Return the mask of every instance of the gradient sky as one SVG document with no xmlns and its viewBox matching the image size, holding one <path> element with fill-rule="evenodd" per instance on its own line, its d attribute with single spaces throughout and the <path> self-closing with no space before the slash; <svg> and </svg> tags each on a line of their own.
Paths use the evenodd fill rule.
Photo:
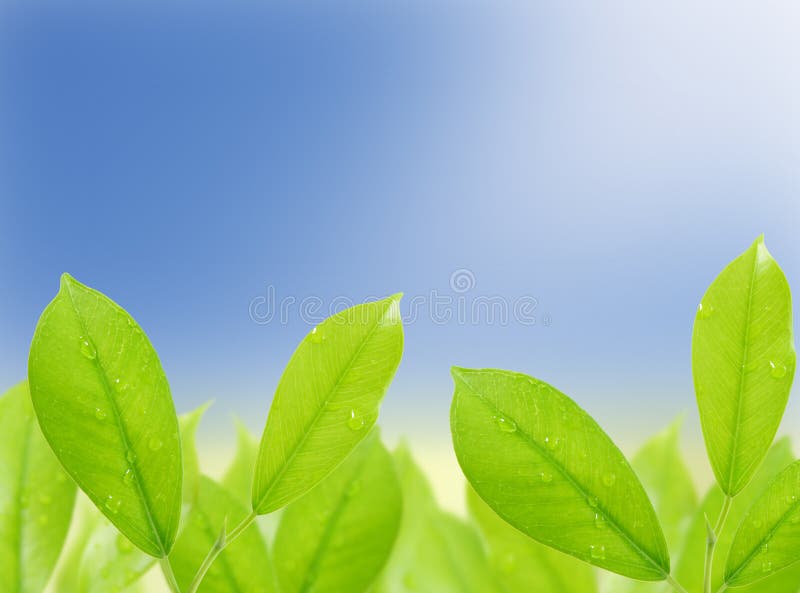
<svg viewBox="0 0 800 593">
<path fill-rule="evenodd" d="M 590 411 L 627 450 L 687 409 L 687 448 L 703 462 L 688 356 L 695 307 L 712 278 L 761 232 L 795 288 L 800 286 L 800 68 L 800 9 L 796 2 L 611 2 L 599 3 L 348 3 L 286 7 L 245 3 L 143 3 L 134 8 L 91 3 L 4 2 L 0 8 L 0 264 L 6 284 L 0 295 L 0 383 L 10 385 L 25 376 L 27 349 L 38 315 L 58 289 L 58 276 L 65 270 L 124 305 L 146 329 L 161 356 L 180 412 L 215 398 L 206 431 L 227 443 L 231 413 L 260 431 L 281 370 L 309 326 L 294 312 L 287 323 L 254 323 L 250 305 L 273 287 L 277 298 L 361 299 L 404 291 L 405 300 L 456 297 L 536 298 L 536 324 L 434 322 L 425 308 L 406 328 L 406 355 L 383 408 L 382 421 L 390 438 L 407 433 L 428 467 L 451 463 L 447 414 L 451 392 L 449 365 L 503 367 L 530 373 L 558 386 Z M 466 293 L 454 293 L 450 277 L 459 269 L 475 283 Z M 800 437 L 800 403 L 788 411 L 784 429 Z"/>
</svg>

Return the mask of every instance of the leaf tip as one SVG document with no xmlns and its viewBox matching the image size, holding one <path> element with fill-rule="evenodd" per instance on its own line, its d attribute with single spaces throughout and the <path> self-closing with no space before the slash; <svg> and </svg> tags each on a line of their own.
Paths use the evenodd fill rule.
<svg viewBox="0 0 800 593">
<path fill-rule="evenodd" d="M 468 369 L 462 367 L 456 366 L 452 366 L 450 371 L 453 379 L 457 381 L 463 379 Z"/>
</svg>

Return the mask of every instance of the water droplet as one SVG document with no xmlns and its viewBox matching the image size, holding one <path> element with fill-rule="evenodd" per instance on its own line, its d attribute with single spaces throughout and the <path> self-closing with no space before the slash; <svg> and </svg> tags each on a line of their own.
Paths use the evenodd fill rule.
<svg viewBox="0 0 800 593">
<path fill-rule="evenodd" d="M 785 500 L 787 505 L 793 505 L 797 500 L 797 496 L 794 494 L 790 494 L 786 495 Z"/>
<path fill-rule="evenodd" d="M 100 421 L 104 420 L 107 416 L 107 412 L 104 410 L 100 408 L 96 408 L 95 411 L 95 418 Z"/>
<path fill-rule="evenodd" d="M 770 373 L 772 377 L 778 379 L 783 378 L 786 374 L 787 370 L 786 366 L 777 362 L 771 361 L 769 362 L 770 368 Z"/>
<path fill-rule="evenodd" d="M 762 525 L 762 521 L 759 519 L 753 519 L 752 521 L 752 525 L 754 529 L 760 529 Z"/>
<path fill-rule="evenodd" d="M 595 497 L 591 496 L 587 498 L 587 503 L 588 503 L 590 507 L 595 508 L 598 506 L 598 499 Z"/>
<path fill-rule="evenodd" d="M 616 476 L 614 473 L 610 472 L 605 474 L 604 474 L 602 478 L 603 483 L 606 487 L 610 487 L 614 485 L 616 481 Z"/>
<path fill-rule="evenodd" d="M 105 501 L 104 506 L 110 513 L 115 514 L 118 512 L 121 506 L 121 499 L 115 498 L 110 494 Z"/>
<path fill-rule="evenodd" d="M 760 549 L 761 553 L 766 554 L 769 550 L 769 544 L 770 543 L 766 542 L 762 544 Z"/>
<path fill-rule="evenodd" d="M 160 450 L 163 446 L 163 441 L 159 438 L 154 436 L 149 439 L 148 444 L 149 449 L 154 452 Z"/>
<path fill-rule="evenodd" d="M 590 545 L 589 548 L 591 558 L 595 560 L 601 560 L 605 559 L 606 555 L 605 548 L 603 545 Z"/>
<path fill-rule="evenodd" d="M 606 524 L 606 521 L 603 515 L 599 513 L 595 513 L 594 522 L 595 526 L 599 529 L 605 528 Z"/>
<path fill-rule="evenodd" d="M 704 305 L 703 303 L 699 303 L 697 310 L 697 317 L 700 319 L 706 319 L 710 318 L 713 314 L 714 310 L 713 306 L 709 304 Z"/>
<path fill-rule="evenodd" d="M 135 478 L 134 472 L 131 468 L 127 468 L 123 475 L 123 481 L 126 485 L 130 485 L 134 482 Z"/>
<path fill-rule="evenodd" d="M 547 435 L 544 440 L 545 445 L 548 449 L 552 451 L 554 450 L 558 447 L 559 443 L 560 442 L 558 438 L 551 438 Z"/>
<path fill-rule="evenodd" d="M 516 432 L 517 428 L 516 423 L 512 420 L 505 418 L 501 416 L 493 416 L 498 425 L 501 431 L 508 433 L 512 433 Z"/>
<path fill-rule="evenodd" d="M 96 358 L 96 349 L 92 342 L 89 338 L 84 336 L 80 336 L 80 351 L 83 356 L 88 359 L 92 360 Z"/>
<path fill-rule="evenodd" d="M 129 464 L 134 464 L 136 460 L 136 455 L 134 451 L 129 449 L 126 453 L 126 458 Z"/>
<path fill-rule="evenodd" d="M 41 493 L 39 497 L 39 502 L 44 505 L 49 505 L 52 501 L 52 500 L 51 496 L 45 493 Z"/>
<path fill-rule="evenodd" d="M 543 483 L 548 483 L 552 482 L 553 478 L 553 477 L 552 473 L 544 471 L 546 472 L 540 472 L 540 478 Z"/>
<path fill-rule="evenodd" d="M 769 560 L 764 560 L 761 565 L 762 573 L 768 573 L 772 571 L 772 562 Z"/>
<path fill-rule="evenodd" d="M 323 332 L 318 329 L 318 327 L 314 327 L 311 332 L 310 336 L 312 343 L 321 343 L 324 338 Z"/>
<path fill-rule="evenodd" d="M 347 427 L 354 431 L 359 431 L 363 429 L 365 425 L 365 421 L 363 417 L 358 414 L 355 409 L 351 409 L 349 417 L 347 421 Z"/>
</svg>

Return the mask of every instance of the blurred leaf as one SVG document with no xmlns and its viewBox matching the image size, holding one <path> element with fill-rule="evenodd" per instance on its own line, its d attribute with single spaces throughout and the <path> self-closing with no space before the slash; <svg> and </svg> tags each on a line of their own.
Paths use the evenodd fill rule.
<svg viewBox="0 0 800 593">
<path fill-rule="evenodd" d="M 0 398 L 0 591 L 7 593 L 40 593 L 44 588 L 56 564 L 68 531 L 73 511 L 76 489 L 75 485 L 63 471 L 42 435 L 36 421 L 31 404 L 27 384 L 21 383 L 11 389 Z"/>
<path fill-rule="evenodd" d="M 93 530 L 87 542 L 80 564 L 79 589 L 80 593 L 106 593 L 114 591 L 123 591 L 137 582 L 155 563 L 154 558 L 140 551 L 111 524 L 101 518 L 101 524 Z"/>
<path fill-rule="evenodd" d="M 166 378 L 154 349 L 135 321 L 121 308 L 102 294 L 81 284 L 65 273 L 58 294 L 45 310 L 37 326 L 32 343 L 29 364 L 31 394 L 42 431 L 64 467 L 87 495 L 120 531 L 145 552 L 156 557 L 165 556 L 171 548 L 178 528 L 181 505 L 181 454 L 177 419 Z"/>
<path fill-rule="evenodd" d="M 402 509 L 401 491 L 391 457 L 379 440 L 378 430 L 374 430 L 343 464 L 307 494 L 290 505 L 285 511 L 276 536 L 275 547 L 276 568 L 283 593 L 341 593 L 360 593 L 367 590 L 386 563 L 398 532 Z"/>
<path fill-rule="evenodd" d="M 235 457 L 226 472 L 221 481 L 226 490 L 246 504 L 250 504 L 252 488 L 253 473 L 258 453 L 258 441 L 240 420 L 235 420 L 237 435 L 237 445 Z"/>
<path fill-rule="evenodd" d="M 84 494 L 78 491 L 75 503 L 75 508 L 69 532 L 51 580 L 48 585 L 47 591 L 51 593 L 80 593 L 80 574 L 81 560 L 89 540 L 95 529 L 106 520 Z"/>
<path fill-rule="evenodd" d="M 708 288 L 697 311 L 692 340 L 692 360 L 695 388 L 707 450 L 718 484 L 727 495 L 734 496 L 746 486 L 771 445 L 785 409 L 795 369 L 790 289 L 783 273 L 759 237 L 750 248 L 728 265 Z"/>
<path fill-rule="evenodd" d="M 284 506 L 309 490 L 342 462 L 376 422 L 381 401 L 399 364 L 403 347 L 403 332 L 399 306 L 400 294 L 389 298 L 353 307 L 330 317 L 312 330 L 295 351 L 279 382 L 262 439 L 255 472 L 252 496 L 253 509 L 259 514 L 266 514 Z"/>
<path fill-rule="evenodd" d="M 407 446 L 403 443 L 393 455 L 401 483 L 405 510 L 397 540 L 387 565 L 373 590 L 374 593 L 500 593 L 494 579 L 479 534 L 469 525 L 454 517 L 439 510 L 425 476 L 414 463 Z"/>
<path fill-rule="evenodd" d="M 791 565 L 800 560 L 800 548 L 797 544 L 800 539 L 800 461 L 793 463 L 779 474 L 753 504 L 743 519 L 734 537 L 727 560 L 724 574 L 725 584 L 729 587 L 737 587 L 755 582 Z"/>
<path fill-rule="evenodd" d="M 523 592 L 533 591 L 540 593 L 591 593 L 597 589 L 594 571 L 589 565 L 537 542 L 511 526 L 502 519 L 468 485 L 467 490 L 467 504 L 471 514 L 475 519 L 488 543 L 495 576 L 507 592 Z"/>
<path fill-rule="evenodd" d="M 182 531 L 170 556 L 170 561 L 181 589 L 185 591 L 203 560 L 217 540 L 224 524 L 232 528 L 248 515 L 247 509 L 221 486 L 205 476 L 201 476 L 199 494 L 186 527 Z M 199 593 L 276 593 L 274 575 L 265 544 L 256 525 L 254 523 L 221 552 L 209 570 L 199 589 Z"/>
<path fill-rule="evenodd" d="M 196 446 L 196 434 L 198 426 L 203 416 L 211 404 L 209 402 L 188 413 L 179 416 L 179 430 L 181 438 L 181 443 L 183 462 L 182 496 L 184 511 L 187 515 L 198 495 L 201 476 L 199 464 L 199 458 Z"/>
<path fill-rule="evenodd" d="M 717 591 L 722 584 L 725 562 L 734 534 L 746 511 L 782 468 L 794 461 L 789 438 L 781 438 L 773 445 L 752 480 L 733 501 L 725 526 L 718 538 L 713 567 L 712 590 Z M 703 586 L 703 566 L 706 543 L 705 515 L 714 523 L 722 507 L 724 495 L 716 485 L 709 491 L 694 518 L 685 538 L 685 543 L 676 558 L 674 576 L 688 591 L 701 591 Z M 739 593 L 796 593 L 800 588 L 800 572 L 795 573 L 797 579 L 787 588 L 786 575 L 796 570 L 793 567 L 755 584 L 735 590 Z"/>
<path fill-rule="evenodd" d="M 566 396 L 544 382 L 522 374 L 496 370 L 474 370 L 454 368 L 455 391 L 451 412 L 451 422 L 455 452 L 466 477 L 480 497 L 501 517 L 519 530 L 544 544 L 606 569 L 640 580 L 663 580 L 669 575 L 670 562 L 663 534 L 654 510 L 641 484 L 621 452 L 591 417 Z"/>
</svg>

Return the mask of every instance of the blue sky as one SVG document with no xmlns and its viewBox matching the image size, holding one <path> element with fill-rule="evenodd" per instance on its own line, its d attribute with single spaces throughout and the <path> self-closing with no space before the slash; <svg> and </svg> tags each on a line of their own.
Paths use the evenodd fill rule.
<svg viewBox="0 0 800 593">
<path fill-rule="evenodd" d="M 259 429 L 283 365 L 309 326 L 293 315 L 288 323 L 255 324 L 249 305 L 273 287 L 278 298 L 360 299 L 405 291 L 407 304 L 415 296 L 535 298 L 538 324 L 435 323 L 426 314 L 407 326 L 406 355 L 384 408 L 383 421 L 392 434 L 439 434 L 436 447 L 448 448 L 449 365 L 505 367 L 538 375 L 575 397 L 620 441 L 635 442 L 685 408 L 694 417 L 688 350 L 693 312 L 708 282 L 761 232 L 795 288 L 800 285 L 800 252 L 797 241 L 800 206 L 800 73 L 796 65 L 800 9 L 793 3 L 684 3 L 486 3 L 409 5 L 349 3 L 326 7 L 231 4 L 108 6 L 5 3 L 0 12 L 0 258 L 6 286 L 0 295 L 0 380 L 8 386 L 24 376 L 28 344 L 39 313 L 56 291 L 61 271 L 102 290 L 127 308 L 146 329 L 161 356 L 181 411 L 215 398 L 214 416 L 221 424 L 234 412 Z M 450 276 L 467 269 L 475 284 L 465 293 L 454 293 Z M 786 422 L 800 431 L 796 406 Z"/>
</svg>

